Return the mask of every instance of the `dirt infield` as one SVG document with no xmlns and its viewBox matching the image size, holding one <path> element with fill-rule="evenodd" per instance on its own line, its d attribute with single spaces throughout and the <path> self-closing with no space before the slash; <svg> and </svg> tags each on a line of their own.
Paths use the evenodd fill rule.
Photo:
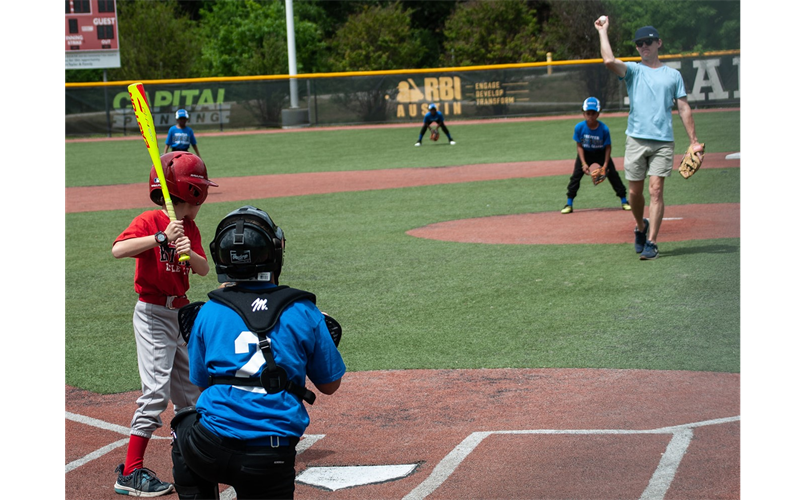
<svg viewBox="0 0 805 500">
<path fill-rule="evenodd" d="M 257 176 L 214 178 L 220 187 L 210 190 L 206 203 L 225 202 L 242 200 L 359 191 L 518 178 L 527 178 L 568 174 L 568 160 L 469 165 L 432 168 L 406 168 L 379 170 L 284 174 Z M 65 213 L 140 208 L 150 208 L 154 206 L 146 196 L 147 186 L 143 183 L 132 184 L 65 188 Z M 712 153 L 702 168 L 713 169 L 740 167 L 740 160 L 727 160 Z M 623 158 L 613 158 L 617 170 L 622 170 Z M 679 165 L 682 155 L 676 155 L 675 164 Z"/>
<path fill-rule="evenodd" d="M 309 410 L 312 422 L 298 448 L 296 499 L 550 499 L 611 500 L 627 498 L 646 500 L 731 500 L 740 498 L 740 374 L 597 369 L 490 369 L 486 370 L 413 370 L 346 373 L 340 390 L 334 396 L 320 396 Z M 65 387 L 65 499 L 116 499 L 114 466 L 123 461 L 137 393 L 102 395 Z M 210 193 L 210 202 L 309 194 L 566 174 L 567 161 L 463 166 L 433 169 L 407 169 L 216 179 L 222 187 Z M 700 206 L 667 206 L 662 239 L 675 240 L 739 236 L 739 205 L 727 204 Z M 510 244 L 560 244 L 572 242 L 556 228 L 558 216 L 578 227 L 588 225 L 595 211 L 580 210 L 571 215 L 529 214 L 473 220 L 474 228 L 482 220 Z M 66 189 L 66 213 L 144 207 L 144 185 Z M 163 414 L 164 424 L 149 445 L 145 463 L 164 480 L 171 480 L 169 423 L 172 409 Z M 410 231 L 413 236 L 466 241 L 466 221 L 449 221 Z M 598 233 L 582 243 L 623 243 L 633 223 L 630 213 L 611 209 L 610 219 L 618 234 Z M 740 167 L 740 160 L 720 160 L 711 154 L 706 168 Z M 221 498 L 231 500 L 235 494 L 224 484 Z M 539 238 L 522 240 L 526 227 Z M 685 224 L 674 224 L 676 218 L 685 218 Z"/>
<path fill-rule="evenodd" d="M 588 209 L 577 210 L 568 215 L 560 215 L 559 211 L 498 216 L 440 222 L 408 231 L 409 235 L 423 238 L 471 243 L 508 244 L 617 244 L 633 242 L 633 237 L 630 230 L 635 223 L 631 213 L 618 208 Z M 735 238 L 740 237 L 740 208 L 738 204 L 709 204 L 705 205 L 689 205 L 667 206 L 661 227 L 661 241 L 680 241 L 696 239 Z"/>
<path fill-rule="evenodd" d="M 627 498 L 705 500 L 740 499 L 740 376 L 736 374 L 627 370 L 497 369 L 493 370 L 415 370 L 346 373 L 341 390 L 331 397 L 321 395 L 309 410 L 312 422 L 299 446 L 314 441 L 297 456 L 297 499 L 579 499 L 598 500 Z M 66 388 L 66 499 L 115 499 L 113 468 L 124 459 L 129 419 L 135 409 L 136 392 L 104 396 Z M 146 464 L 165 480 L 171 478 L 168 431 L 163 427 L 149 446 Z M 371 480 L 379 467 L 409 465 L 413 471 L 373 484 L 357 484 Z M 304 484 L 304 477 L 324 468 L 331 482 Z M 359 479 L 339 477 L 339 472 L 352 468 Z M 223 498 L 232 498 L 232 490 L 222 485 Z M 164 416 L 166 425 L 172 415 L 170 409 Z"/>
</svg>

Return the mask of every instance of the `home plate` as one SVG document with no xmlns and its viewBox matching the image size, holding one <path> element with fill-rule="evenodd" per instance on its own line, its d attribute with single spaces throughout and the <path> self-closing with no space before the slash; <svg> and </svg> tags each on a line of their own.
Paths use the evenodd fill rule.
<svg viewBox="0 0 805 500">
<path fill-rule="evenodd" d="M 319 467 L 310 467 L 296 477 L 296 482 L 333 491 L 352 487 L 391 481 L 403 478 L 409 475 L 417 468 L 418 464 L 406 464 L 402 465 L 354 466 Z"/>
</svg>

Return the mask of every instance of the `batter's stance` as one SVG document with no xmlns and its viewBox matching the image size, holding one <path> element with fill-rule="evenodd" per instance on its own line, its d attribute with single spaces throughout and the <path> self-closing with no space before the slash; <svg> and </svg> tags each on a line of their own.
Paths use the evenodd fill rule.
<svg viewBox="0 0 805 500">
<path fill-rule="evenodd" d="M 135 306 L 133 321 L 142 394 L 131 422 L 130 438 L 125 462 L 116 468 L 117 478 L 114 488 L 118 494 L 149 497 L 172 493 L 173 485 L 158 479 L 154 472 L 143 465 L 146 448 L 154 431 L 163 425 L 160 416 L 171 399 L 175 410 L 194 405 L 201 391 L 189 380 L 187 349 L 178 328 L 178 309 L 188 303 L 189 275 L 191 271 L 202 276 L 208 274 L 209 266 L 202 245 L 201 236 L 194 220 L 207 196 L 208 187 L 218 185 L 208 179 L 205 163 L 198 157 L 188 152 L 173 152 L 161 156 L 162 168 L 177 220 L 170 221 L 156 171 L 152 165 L 150 181 L 150 197 L 161 209 L 147 211 L 137 216 L 113 244 L 112 253 L 115 258 L 132 257 L 136 259 L 134 287 L 139 298 Z M 190 254 L 190 260 L 180 264 L 178 257 L 182 254 Z"/>
</svg>

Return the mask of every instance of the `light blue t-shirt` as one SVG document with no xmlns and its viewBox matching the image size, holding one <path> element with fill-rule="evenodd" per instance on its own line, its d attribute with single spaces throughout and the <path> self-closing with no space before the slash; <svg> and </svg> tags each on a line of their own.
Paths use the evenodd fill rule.
<svg viewBox="0 0 805 500">
<path fill-rule="evenodd" d="M 579 143 L 585 151 L 603 151 L 607 145 L 611 145 L 611 140 L 609 127 L 599 120 L 598 125 L 595 130 L 590 129 L 585 120 L 575 125 L 573 138 L 575 142 Z"/>
<path fill-rule="evenodd" d="M 218 436 L 268 444 L 267 436 L 301 437 L 309 423 L 309 416 L 303 402 L 296 396 L 284 391 L 268 395 L 262 387 L 239 387 L 217 384 L 208 387 L 210 376 L 258 377 L 266 361 L 258 347 L 258 336 L 250 331 L 238 313 L 223 304 L 210 300 L 201 308 L 195 321 L 188 344 L 190 380 L 197 386 L 205 388 L 198 399 L 196 406 L 202 424 Z M 294 302 L 286 308 L 271 331 L 266 334 L 271 340 L 275 363 L 286 370 L 289 380 L 304 387 L 306 375 L 315 384 L 325 384 L 341 379 L 346 370 L 343 360 L 330 335 L 321 312 L 309 299 Z M 270 284 L 261 284 L 256 287 L 275 287 Z"/>
<path fill-rule="evenodd" d="M 197 141 L 191 128 L 186 126 L 183 129 L 175 125 L 170 128 L 166 139 L 165 144 L 169 146 L 174 150 L 180 150 L 187 151 L 191 145 L 196 145 Z"/>
<path fill-rule="evenodd" d="M 664 64 L 660 67 L 655 69 L 635 62 L 626 62 L 627 70 L 626 75 L 621 79 L 625 80 L 630 101 L 630 107 L 626 135 L 635 138 L 669 142 L 674 140 L 672 118 L 672 111 L 674 104 L 674 100 L 686 96 L 684 82 L 679 71 Z"/>
</svg>

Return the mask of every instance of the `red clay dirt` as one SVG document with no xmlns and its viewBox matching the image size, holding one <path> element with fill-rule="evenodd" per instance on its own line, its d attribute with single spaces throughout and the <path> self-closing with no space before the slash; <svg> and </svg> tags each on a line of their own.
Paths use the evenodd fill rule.
<svg viewBox="0 0 805 500">
<path fill-rule="evenodd" d="M 358 171 L 329 172 L 214 178 L 219 187 L 210 189 L 206 203 L 225 202 L 243 200 L 358 191 L 517 178 L 527 178 L 570 174 L 569 160 L 470 165 L 432 168 L 410 168 Z M 147 195 L 147 187 L 145 183 L 134 184 L 65 188 L 65 213 L 154 207 Z M 740 160 L 727 160 L 711 154 L 702 168 L 714 169 L 740 167 Z M 622 170 L 623 158 L 613 158 L 616 168 Z M 682 157 L 678 155 L 674 162 L 678 165 Z"/>
<path fill-rule="evenodd" d="M 740 499 L 740 374 L 668 371 L 572 369 L 483 369 L 479 370 L 413 370 L 346 373 L 340 390 L 333 396 L 320 395 L 309 409 L 311 424 L 305 435 L 325 435 L 297 457 L 297 474 L 314 467 L 416 464 L 415 472 L 398 480 L 331 491 L 297 482 L 296 499 L 504 499 L 576 499 L 599 500 L 638 498 L 659 481 L 664 496 L 650 495 L 642 497 L 671 500 Z M 103 447 L 125 439 L 137 394 L 97 395 L 67 387 L 66 461 L 68 465 L 93 453 L 100 454 L 66 473 L 66 499 L 115 500 L 113 468 L 125 457 L 125 445 L 107 451 Z M 164 480 L 171 480 L 170 447 L 166 428 L 173 412 L 169 410 L 162 416 L 166 424 L 149 446 L 145 464 Z M 671 454 L 674 440 L 686 433 L 691 434 L 680 463 L 670 469 L 671 480 L 654 477 L 670 473 L 661 467 L 663 456 Z M 100 429 L 91 424 L 75 422 L 77 415 L 116 425 L 116 430 Z M 475 438 L 475 449 L 466 447 Z"/>
<path fill-rule="evenodd" d="M 678 500 L 731 500 L 740 498 L 740 374 L 721 373 L 594 369 L 486 369 L 347 372 L 340 391 L 331 397 L 321 395 L 310 409 L 311 423 L 305 436 L 324 435 L 297 457 L 297 473 L 317 467 L 416 464 L 416 471 L 401 479 L 333 491 L 297 482 L 296 499 L 552 499 L 612 500 L 626 498 Z M 124 460 L 130 419 L 136 407 L 137 392 L 108 395 L 95 394 L 69 387 L 65 387 L 66 419 L 65 425 L 66 499 L 119 499 L 113 490 L 115 466 Z M 211 190 L 210 202 L 511 178 L 569 174 L 567 161 L 287 175 L 216 179 L 222 188 Z M 600 225 L 600 210 L 579 210 L 572 214 L 544 213 L 474 219 L 471 224 L 486 223 L 497 244 L 626 243 L 634 223 L 628 211 L 605 209 L 605 231 L 591 232 L 593 218 Z M 716 204 L 703 206 L 668 206 L 661 236 L 666 241 L 739 236 L 739 205 Z M 66 189 L 66 213 L 149 207 L 142 184 Z M 145 463 L 164 480 L 171 480 L 169 424 L 171 409 L 162 416 L 165 424 L 150 442 Z M 410 231 L 415 236 L 468 242 L 467 221 L 449 221 Z M 711 154 L 705 168 L 740 167 L 740 161 L 717 159 Z M 230 487 L 222 485 L 222 500 L 235 498 Z M 575 227 L 573 241 L 560 227 Z"/>
<path fill-rule="evenodd" d="M 560 214 L 559 211 L 485 217 L 441 222 L 408 231 L 409 235 L 422 238 L 470 243 L 508 244 L 616 244 L 632 242 L 635 221 L 631 213 L 618 208 L 576 210 L 571 214 Z M 666 206 L 660 233 L 661 241 L 680 241 L 696 239 L 740 238 L 740 204 L 719 204 Z M 645 217 L 649 217 L 647 208 L 644 213 Z"/>
</svg>

